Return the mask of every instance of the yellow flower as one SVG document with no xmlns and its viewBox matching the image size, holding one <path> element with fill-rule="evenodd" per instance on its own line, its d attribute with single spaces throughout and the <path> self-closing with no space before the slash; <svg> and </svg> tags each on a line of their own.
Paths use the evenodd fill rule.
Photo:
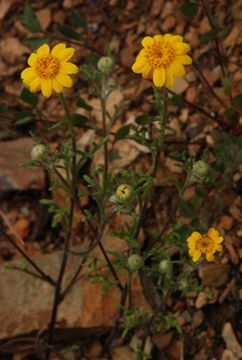
<svg viewBox="0 0 242 360">
<path fill-rule="evenodd" d="M 131 186 L 127 184 L 121 184 L 116 190 L 116 194 L 117 198 L 121 200 L 125 200 L 129 199 L 132 193 L 132 189 L 133 190 Z"/>
<path fill-rule="evenodd" d="M 78 67 L 74 64 L 67 61 L 73 56 L 75 49 L 71 48 L 66 48 L 65 44 L 61 43 L 53 47 L 51 53 L 49 46 L 45 44 L 39 47 L 37 51 L 29 56 L 28 61 L 29 67 L 22 71 L 21 76 L 25 85 L 29 86 L 31 92 L 36 92 L 40 90 L 45 97 L 49 97 L 52 93 L 53 90 L 58 93 L 62 92 L 64 87 L 72 87 L 73 83 L 69 74 L 73 74 L 78 72 Z"/>
<path fill-rule="evenodd" d="M 184 77 L 185 73 L 184 65 L 188 65 L 192 63 L 192 59 L 187 54 L 190 50 L 190 45 L 183 42 L 183 37 L 179 35 L 164 34 L 166 35 L 155 35 L 153 38 L 149 36 L 145 37 L 142 41 L 143 48 L 138 55 L 135 62 L 132 67 L 133 72 L 137 73 L 141 73 L 144 79 L 153 79 L 154 84 L 156 87 L 160 87 L 164 86 L 168 88 L 172 87 L 174 83 L 174 76 L 180 77 Z"/>
<path fill-rule="evenodd" d="M 223 242 L 223 237 L 221 236 L 220 235 L 218 231 L 212 227 L 212 228 L 209 229 L 207 234 L 203 235 L 202 235 L 198 232 L 193 232 L 187 240 L 188 244 L 189 251 L 189 254 L 194 262 L 198 261 L 201 256 L 201 255 L 205 255 L 208 262 L 214 261 L 214 255 L 215 251 L 222 252 L 222 247 L 221 243 Z"/>
</svg>

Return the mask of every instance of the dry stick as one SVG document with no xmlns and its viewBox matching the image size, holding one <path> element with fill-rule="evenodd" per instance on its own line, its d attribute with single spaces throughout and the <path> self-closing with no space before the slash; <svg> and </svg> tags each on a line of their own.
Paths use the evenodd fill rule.
<svg viewBox="0 0 242 360">
<path fill-rule="evenodd" d="M 60 298 L 62 282 L 63 280 L 66 267 L 68 258 L 68 252 L 72 234 L 73 216 L 75 207 L 73 199 L 71 201 L 70 211 L 69 228 L 65 242 L 64 246 L 64 250 L 62 260 L 58 277 L 57 282 L 55 288 L 54 300 L 52 310 L 51 320 L 50 323 L 48 341 L 48 347 L 46 350 L 45 359 L 48 360 L 50 355 L 51 349 L 51 347 L 53 343 L 55 330 L 55 326 L 57 317 L 58 309 L 60 302 Z"/>
<path fill-rule="evenodd" d="M 196 62 L 193 62 L 193 66 L 197 72 L 208 88 L 211 93 L 220 104 L 221 104 L 224 108 L 226 105 L 223 100 L 219 97 L 213 89 L 213 87 L 211 86 L 206 78 L 200 69 Z"/>
<path fill-rule="evenodd" d="M 2 236 L 14 246 L 23 257 L 27 260 L 29 264 L 31 264 L 34 269 L 41 275 L 42 279 L 46 281 L 52 285 L 54 285 L 56 284 L 54 280 L 40 268 L 39 267 L 28 255 L 11 237 L 7 234 L 6 234 L 4 230 L 0 227 L 0 232 Z"/>
<path fill-rule="evenodd" d="M 7 217 L 3 212 L 4 211 L 0 210 L 0 215 L 2 218 L 4 222 L 10 231 L 15 237 L 18 241 L 20 246 L 25 247 L 26 245 L 22 238 L 20 236 L 16 231 L 10 222 Z"/>
</svg>

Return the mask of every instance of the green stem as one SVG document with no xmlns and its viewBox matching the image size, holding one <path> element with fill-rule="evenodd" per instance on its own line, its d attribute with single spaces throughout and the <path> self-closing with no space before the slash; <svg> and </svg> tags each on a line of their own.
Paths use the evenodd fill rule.
<svg viewBox="0 0 242 360">
<path fill-rule="evenodd" d="M 103 136 L 105 137 L 107 136 L 107 132 L 106 115 L 106 98 L 101 97 L 101 102 L 102 118 Z M 106 182 L 108 171 L 108 144 L 106 141 L 104 144 L 104 171 L 103 182 L 105 188 L 106 186 Z"/>
</svg>

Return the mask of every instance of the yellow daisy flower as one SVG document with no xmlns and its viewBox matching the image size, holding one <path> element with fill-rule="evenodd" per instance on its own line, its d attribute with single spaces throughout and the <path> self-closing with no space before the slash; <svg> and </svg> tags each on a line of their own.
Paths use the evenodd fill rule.
<svg viewBox="0 0 242 360">
<path fill-rule="evenodd" d="M 190 45 L 183 42 L 183 37 L 179 35 L 164 34 L 166 35 L 156 35 L 153 37 L 148 36 L 143 39 L 142 42 L 143 49 L 139 53 L 132 67 L 133 72 L 137 73 L 141 73 L 144 79 L 153 79 L 154 85 L 157 87 L 164 87 L 171 88 L 174 83 L 174 76 L 180 77 L 184 77 L 185 73 L 184 65 L 188 65 L 192 63 L 192 59 L 187 54 L 190 50 Z"/>
<path fill-rule="evenodd" d="M 116 190 L 116 194 L 117 198 L 121 200 L 125 200 L 129 199 L 132 193 L 132 189 L 133 190 L 131 186 L 127 184 L 121 184 Z"/>
<path fill-rule="evenodd" d="M 222 247 L 221 243 L 223 242 L 223 237 L 221 236 L 220 235 L 218 231 L 212 227 L 212 228 L 209 229 L 207 234 L 203 235 L 196 231 L 191 234 L 190 237 L 188 237 L 187 241 L 189 250 L 189 254 L 194 262 L 198 261 L 201 256 L 201 255 L 205 255 L 208 262 L 214 261 L 214 255 L 215 251 L 222 252 Z"/>
<path fill-rule="evenodd" d="M 74 74 L 78 72 L 78 67 L 74 64 L 68 61 L 73 55 L 76 49 L 72 48 L 66 48 L 65 44 L 61 43 L 53 47 L 51 52 L 48 44 L 45 44 L 38 48 L 36 52 L 31 54 L 28 59 L 29 67 L 22 71 L 21 76 L 24 83 L 29 87 L 31 92 L 36 92 L 40 90 L 45 97 L 50 97 L 53 90 L 58 93 L 62 92 L 64 87 L 72 87 L 73 82 L 69 74 Z"/>
</svg>

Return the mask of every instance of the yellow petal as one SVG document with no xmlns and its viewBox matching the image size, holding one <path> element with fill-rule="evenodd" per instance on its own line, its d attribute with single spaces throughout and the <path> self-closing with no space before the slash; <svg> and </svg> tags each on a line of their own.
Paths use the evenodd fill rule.
<svg viewBox="0 0 242 360">
<path fill-rule="evenodd" d="M 214 240 L 215 244 L 219 244 L 223 242 L 224 238 L 221 236 L 216 237 L 218 238 L 214 238 Z"/>
<path fill-rule="evenodd" d="M 163 68 L 158 68 L 154 70 L 153 75 L 153 81 L 155 86 L 158 87 L 162 87 L 164 85 L 165 81 L 165 69 Z"/>
<path fill-rule="evenodd" d="M 73 48 L 66 48 L 62 50 L 55 55 L 59 60 L 64 62 L 69 60 L 73 55 L 75 51 L 75 49 Z"/>
<path fill-rule="evenodd" d="M 149 65 L 147 62 L 146 64 L 142 69 L 142 78 L 145 79 L 152 79 L 153 71 L 153 70 Z"/>
<path fill-rule="evenodd" d="M 169 41 L 173 35 L 172 35 L 168 33 L 169 34 L 165 34 L 163 37 L 163 38 L 165 41 Z"/>
<path fill-rule="evenodd" d="M 166 70 L 166 77 L 165 86 L 169 89 L 173 87 L 174 81 L 174 76 L 172 72 L 167 69 Z"/>
<path fill-rule="evenodd" d="M 177 57 L 176 55 L 176 60 L 182 64 L 184 65 L 188 65 L 192 64 L 192 58 L 187 55 L 178 55 Z"/>
<path fill-rule="evenodd" d="M 209 229 L 207 234 L 210 239 L 214 239 L 218 237 L 219 237 L 219 232 L 213 227 L 209 228 Z"/>
<path fill-rule="evenodd" d="M 50 51 L 49 45 L 47 44 L 43 44 L 42 46 L 38 48 L 37 53 L 38 56 L 44 56 L 49 55 Z"/>
<path fill-rule="evenodd" d="M 222 245 L 218 244 L 216 244 L 215 247 L 215 251 L 222 252 L 223 250 L 223 249 Z"/>
<path fill-rule="evenodd" d="M 190 51 L 191 49 L 189 44 L 177 42 L 173 44 L 172 45 L 172 46 L 174 50 L 176 55 L 183 55 Z"/>
<path fill-rule="evenodd" d="M 63 86 L 55 79 L 57 78 L 53 78 L 52 81 L 52 86 L 55 92 L 60 93 L 63 91 Z"/>
<path fill-rule="evenodd" d="M 193 253 L 192 258 L 193 262 L 194 262 L 198 261 L 201 256 L 201 252 L 198 250 L 197 250 Z"/>
<path fill-rule="evenodd" d="M 154 42 L 152 37 L 148 36 L 146 36 L 146 38 L 145 36 L 141 42 L 143 47 L 148 46 L 153 44 L 153 42 Z"/>
<path fill-rule="evenodd" d="M 71 86 L 72 88 L 73 82 L 70 76 L 68 75 L 59 73 L 58 75 L 57 73 L 56 79 L 62 86 L 70 88 Z"/>
<path fill-rule="evenodd" d="M 168 66 L 168 70 L 172 72 L 175 76 L 180 77 L 184 77 L 185 75 L 185 70 L 182 64 L 181 64 L 177 61 L 176 60 L 174 61 Z"/>
<path fill-rule="evenodd" d="M 195 242 L 201 238 L 202 236 L 199 232 L 195 231 L 196 232 L 192 232 L 192 235 L 191 233 L 190 237 L 187 238 L 187 242 L 193 241 Z"/>
<path fill-rule="evenodd" d="M 132 71 L 138 74 L 141 73 L 143 68 L 147 65 L 147 60 L 146 62 L 145 58 L 141 57 L 143 58 L 138 58 L 140 59 L 136 60 L 132 67 Z"/>
<path fill-rule="evenodd" d="M 41 89 L 43 96 L 48 97 L 50 97 L 52 93 L 52 84 L 51 79 L 41 79 Z"/>
<path fill-rule="evenodd" d="M 55 45 L 52 50 L 51 53 L 51 55 L 56 56 L 62 51 L 65 49 L 66 45 L 64 43 L 60 43 L 56 45 Z"/>
<path fill-rule="evenodd" d="M 36 92 L 40 90 L 41 89 L 41 85 L 40 78 L 36 77 L 30 84 L 30 91 L 32 92 Z"/>
<path fill-rule="evenodd" d="M 31 66 L 35 66 L 37 59 L 37 54 L 35 53 L 33 53 L 29 56 L 28 60 L 28 64 Z"/>
<path fill-rule="evenodd" d="M 141 60 L 139 59 L 143 59 L 146 60 L 145 55 L 144 57 L 145 53 L 145 49 L 142 49 L 139 53 L 136 58 L 136 61 Z"/>
<path fill-rule="evenodd" d="M 157 42 L 164 40 L 163 39 L 163 35 L 155 35 L 153 39 Z"/>
<path fill-rule="evenodd" d="M 66 74 L 73 74 L 78 73 L 78 68 L 75 64 L 68 62 L 63 62 L 65 63 L 61 63 L 60 70 L 61 73 Z"/>
<path fill-rule="evenodd" d="M 209 263 L 210 262 L 214 261 L 214 256 L 212 252 L 211 253 L 207 253 L 206 255 L 206 259 Z"/>
<path fill-rule="evenodd" d="M 183 37 L 179 35 L 172 35 L 169 39 L 169 41 L 171 44 L 180 43 L 183 41 Z"/>
<path fill-rule="evenodd" d="M 28 84 L 34 80 L 34 79 L 37 75 L 34 69 L 30 67 L 25 69 L 21 72 L 21 77 L 24 83 L 27 84 Z"/>
</svg>

